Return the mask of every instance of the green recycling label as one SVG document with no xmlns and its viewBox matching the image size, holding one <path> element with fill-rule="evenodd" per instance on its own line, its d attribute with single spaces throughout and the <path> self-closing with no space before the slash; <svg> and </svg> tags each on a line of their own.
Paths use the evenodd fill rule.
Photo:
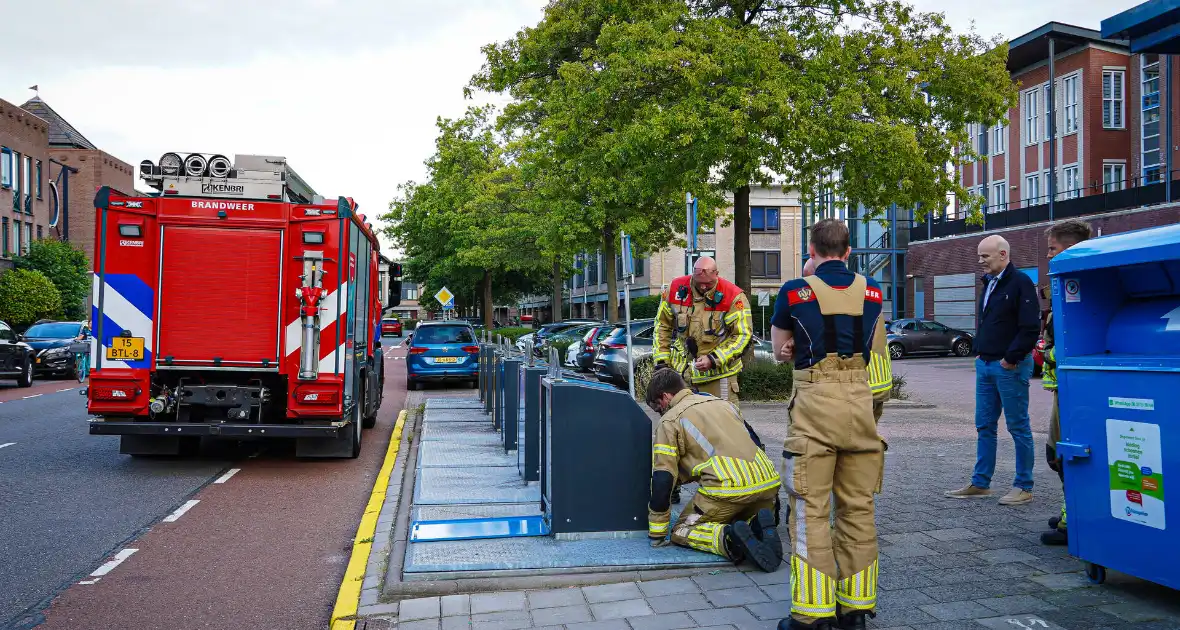
<svg viewBox="0 0 1180 630">
<path fill-rule="evenodd" d="M 1115 518 L 1163 530 L 1165 526 L 1165 512 L 1160 431 L 1160 425 L 1107 419 L 1107 447 L 1110 482 L 1111 515 Z"/>
</svg>

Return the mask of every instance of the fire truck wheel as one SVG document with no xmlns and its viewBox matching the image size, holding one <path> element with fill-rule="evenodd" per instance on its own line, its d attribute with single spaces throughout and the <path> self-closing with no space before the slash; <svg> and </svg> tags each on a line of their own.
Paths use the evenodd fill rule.
<svg viewBox="0 0 1180 630">
<path fill-rule="evenodd" d="M 363 409 L 364 401 L 363 398 L 354 407 L 352 422 L 349 424 L 352 428 L 352 448 L 349 458 L 357 458 L 361 452 L 362 440 L 362 435 Z"/>
<path fill-rule="evenodd" d="M 378 399 L 372 410 L 371 414 L 366 411 L 363 418 L 362 427 L 365 429 L 370 429 L 374 427 L 377 421 L 378 412 L 379 410 L 380 400 Z M 366 381 L 362 386 L 362 391 L 368 391 L 367 376 Z M 366 397 L 366 407 L 368 404 L 367 395 Z"/>
</svg>

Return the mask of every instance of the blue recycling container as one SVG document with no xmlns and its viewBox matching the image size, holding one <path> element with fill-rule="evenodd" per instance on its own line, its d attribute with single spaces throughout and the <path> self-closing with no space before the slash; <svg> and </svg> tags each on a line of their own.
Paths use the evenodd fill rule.
<svg viewBox="0 0 1180 630">
<path fill-rule="evenodd" d="M 1084 561 L 1090 581 L 1102 583 L 1107 568 L 1180 590 L 1180 489 L 1168 489 L 1168 480 L 1180 480 L 1180 224 L 1090 239 L 1057 255 L 1049 264 L 1054 314 L 1062 436 L 1056 447 L 1064 463 L 1070 554 Z"/>
</svg>

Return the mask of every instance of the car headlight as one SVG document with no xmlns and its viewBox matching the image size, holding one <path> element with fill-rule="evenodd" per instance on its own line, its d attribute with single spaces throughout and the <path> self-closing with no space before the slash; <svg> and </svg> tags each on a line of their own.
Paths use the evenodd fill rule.
<svg viewBox="0 0 1180 630">
<path fill-rule="evenodd" d="M 57 348 L 53 348 L 43 351 L 42 356 L 46 357 L 46 358 L 50 357 L 63 355 L 69 353 L 70 348 L 66 347 L 59 347 Z"/>
</svg>

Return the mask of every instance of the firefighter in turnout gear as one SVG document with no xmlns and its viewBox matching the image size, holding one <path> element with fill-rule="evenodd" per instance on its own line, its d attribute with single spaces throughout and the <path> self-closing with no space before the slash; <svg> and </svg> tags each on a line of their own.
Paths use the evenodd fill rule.
<svg viewBox="0 0 1180 630">
<path fill-rule="evenodd" d="M 722 379 L 726 380 L 728 388 L 728 401 L 740 409 L 738 375 L 743 368 L 741 357 L 752 338 L 752 318 L 749 300 L 739 287 L 719 276 L 715 259 L 703 257 L 696 261 L 692 275 L 679 277 L 673 280 L 664 294 L 657 313 L 653 357 L 656 367 L 665 364 L 680 373 L 695 389 L 722 398 Z"/>
<path fill-rule="evenodd" d="M 793 504 L 789 520 L 793 542 L 791 615 L 781 621 L 778 628 L 865 628 L 876 604 L 878 567 L 877 539 L 874 518 L 874 494 L 880 491 L 884 470 L 884 442 L 878 436 L 868 367 L 873 353 L 886 356 L 884 323 L 881 318 L 883 295 L 876 281 L 850 271 L 845 262 L 850 253 L 848 228 L 843 222 L 827 218 L 810 229 L 809 256 L 816 260 L 815 275 L 784 283 L 776 302 L 771 331 L 777 359 L 794 361 L 796 390 L 790 404 L 787 437 L 784 444 L 782 481 Z M 829 524 L 833 499 L 836 514 L 834 527 Z"/>
<path fill-rule="evenodd" d="M 665 546 L 671 543 L 719 555 L 737 563 L 749 559 L 763 571 L 772 572 L 782 563 L 783 553 L 772 511 L 781 483 L 774 464 L 759 446 L 733 406 L 711 395 L 693 394 L 681 376 L 671 369 L 661 368 L 654 373 L 647 390 L 646 403 L 663 416 L 655 434 L 649 510 L 649 533 L 653 546 Z M 700 483 L 697 492 L 683 509 L 675 523 L 670 525 L 670 496 L 677 481 Z"/>
<path fill-rule="evenodd" d="M 869 375 L 869 384 L 870 390 L 873 395 L 873 412 L 874 418 L 878 423 L 882 415 L 884 402 L 889 399 L 893 381 L 891 363 L 891 358 L 888 352 L 879 352 L 875 346 L 871 355 L 868 371 Z M 816 259 L 809 257 L 803 266 L 802 273 L 803 278 L 815 274 Z"/>
<path fill-rule="evenodd" d="M 1063 469 L 1055 447 L 1061 436 L 1056 373 L 1055 344 L 1050 286 L 1046 285 L 1041 290 L 1041 296 L 1049 308 L 1046 315 L 1042 337 L 1044 342 L 1042 384 L 1043 388 L 1052 392 L 1053 397 L 1051 405 L 1049 435 L 1046 444 L 1046 458 L 1051 469 L 1057 472 L 1064 485 Z M 1092 231 L 1089 224 L 1080 220 L 1070 219 L 1057 223 L 1046 230 L 1048 259 L 1052 259 L 1055 255 L 1091 237 Z M 1067 518 L 1065 502 L 1063 497 L 1060 515 L 1049 520 L 1050 529 L 1041 535 L 1042 543 L 1048 545 L 1066 545 L 1068 541 Z"/>
</svg>

